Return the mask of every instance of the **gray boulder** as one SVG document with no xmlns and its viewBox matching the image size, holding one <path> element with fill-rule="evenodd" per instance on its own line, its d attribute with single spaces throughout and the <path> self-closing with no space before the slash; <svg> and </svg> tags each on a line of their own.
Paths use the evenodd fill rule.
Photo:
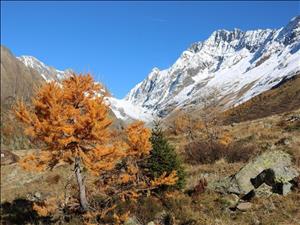
<svg viewBox="0 0 300 225">
<path fill-rule="evenodd" d="M 292 180 L 299 175 L 298 171 L 292 166 L 292 160 L 291 156 L 287 153 L 282 151 L 267 151 L 258 156 L 249 162 L 243 167 L 235 174 L 229 177 L 226 177 L 212 184 L 208 187 L 222 193 L 232 193 L 243 196 L 255 192 L 262 184 L 266 184 L 258 190 L 257 193 L 262 194 L 267 187 L 272 187 L 268 190 L 280 194 L 286 194 L 290 191 L 292 186 L 291 183 Z"/>
<path fill-rule="evenodd" d="M 251 209 L 252 207 L 252 203 L 248 202 L 242 202 L 241 204 L 240 202 L 237 206 L 237 209 L 241 211 L 247 211 Z"/>
<path fill-rule="evenodd" d="M 282 189 L 282 193 L 284 196 L 288 194 L 291 190 L 292 186 L 292 183 L 285 183 L 287 184 L 283 184 Z"/>
</svg>

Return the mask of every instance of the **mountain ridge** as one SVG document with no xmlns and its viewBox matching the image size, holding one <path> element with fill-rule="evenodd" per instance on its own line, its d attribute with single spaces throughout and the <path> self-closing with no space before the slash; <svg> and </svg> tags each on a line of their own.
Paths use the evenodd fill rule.
<svg viewBox="0 0 300 225">
<path fill-rule="evenodd" d="M 300 16 L 296 16 L 285 26 L 278 29 L 261 29 L 245 31 L 236 28 L 231 31 L 223 29 L 216 30 L 205 40 L 194 43 L 182 53 L 178 59 L 169 68 L 161 70 L 155 66 L 144 80 L 134 86 L 123 99 L 118 99 L 111 96 L 107 98 L 111 109 L 118 118 L 127 121 L 136 120 L 151 121 L 157 117 L 163 118 L 175 109 L 193 107 L 201 107 L 201 98 L 212 90 L 217 90 L 220 107 L 224 110 L 241 104 L 279 84 L 284 80 L 293 77 L 300 72 L 300 26 Z M 21 56 L 17 58 L 28 67 L 36 69 L 46 81 L 53 80 L 58 81 L 68 76 L 71 70 L 62 71 L 48 66 L 31 56 Z"/>
<path fill-rule="evenodd" d="M 214 88 L 220 89 L 221 97 L 225 108 L 240 104 L 261 93 L 273 87 L 282 80 L 295 75 L 300 69 L 300 65 L 296 62 L 300 60 L 299 48 L 300 44 L 300 15 L 292 19 L 286 26 L 278 29 L 273 29 L 242 31 L 238 29 L 231 31 L 222 29 L 213 32 L 207 40 L 194 43 L 186 50 L 181 55 L 172 66 L 164 70 L 153 68 L 145 80 L 139 83 L 128 93 L 124 99 L 149 111 L 151 114 L 163 117 L 173 110 L 177 107 L 183 107 L 193 104 L 205 89 Z M 244 89 L 246 93 L 240 93 Z"/>
<path fill-rule="evenodd" d="M 68 77 L 73 72 L 71 69 L 67 69 L 63 71 L 50 66 L 45 65 L 45 64 L 33 56 L 22 55 L 22 56 L 16 58 L 19 60 L 26 66 L 35 70 L 40 73 L 44 80 L 48 81 L 48 82 L 53 80 L 58 81 Z"/>
</svg>

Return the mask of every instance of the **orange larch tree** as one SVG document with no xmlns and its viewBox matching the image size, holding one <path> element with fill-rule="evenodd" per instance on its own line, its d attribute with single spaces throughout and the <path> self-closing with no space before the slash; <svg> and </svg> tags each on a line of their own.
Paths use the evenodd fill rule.
<svg viewBox="0 0 300 225">
<path fill-rule="evenodd" d="M 99 171 L 112 169 L 124 153 L 121 148 L 122 143 L 116 142 L 112 143 L 110 138 L 111 134 L 108 128 L 112 121 L 108 117 L 108 107 L 105 101 L 103 94 L 99 94 L 101 90 L 101 86 L 95 83 L 90 75 L 81 75 L 77 76 L 74 74 L 69 78 L 64 80 L 60 83 L 52 82 L 44 84 L 37 92 L 36 96 L 32 100 L 32 107 L 28 108 L 21 100 L 17 105 L 15 109 L 16 116 L 26 125 L 25 132 L 31 139 L 34 143 L 41 143 L 42 147 L 38 154 L 30 154 L 21 161 L 22 166 L 28 169 L 43 170 L 48 168 L 51 169 L 61 161 L 74 165 L 74 170 L 79 190 L 79 196 L 81 208 L 85 211 L 89 209 L 82 172 L 83 166 L 95 173 Z"/>
<path fill-rule="evenodd" d="M 93 174 L 99 177 L 96 188 L 97 191 L 100 191 L 110 197 L 114 196 L 118 196 L 122 199 L 137 197 L 140 192 L 147 190 L 151 190 L 161 185 L 170 185 L 175 184 L 177 180 L 177 176 L 175 172 L 168 174 L 165 173 L 154 181 L 150 179 L 142 168 L 140 164 L 150 154 L 151 146 L 150 139 L 151 133 L 149 129 L 144 127 L 144 123 L 140 122 L 135 122 L 127 127 L 125 131 L 125 139 L 121 141 L 114 138 L 113 132 L 109 127 L 112 122 L 108 116 L 108 105 L 105 101 L 105 94 L 101 93 L 102 87 L 94 82 L 90 75 L 75 75 L 75 74 L 60 83 L 52 82 L 44 84 L 37 92 L 35 97 L 32 100 L 32 106 L 27 108 L 22 100 L 15 106 L 15 112 L 18 119 L 25 124 L 25 133 L 30 137 L 32 142 L 36 143 L 42 146 L 40 151 L 29 155 L 23 158 L 20 163 L 23 168 L 27 169 L 41 171 L 47 169 L 53 169 L 59 162 L 64 162 L 74 166 L 74 172 L 78 186 L 80 206 L 83 211 L 89 211 L 90 207 L 87 199 L 82 169 L 85 168 Z"/>
</svg>

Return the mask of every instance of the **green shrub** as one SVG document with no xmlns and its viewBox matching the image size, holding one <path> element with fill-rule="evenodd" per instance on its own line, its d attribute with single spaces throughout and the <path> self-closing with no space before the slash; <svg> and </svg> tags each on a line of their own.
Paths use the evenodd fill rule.
<svg viewBox="0 0 300 225">
<path fill-rule="evenodd" d="M 154 122 L 154 127 L 152 130 L 152 135 L 150 139 L 152 144 L 152 149 L 150 153 L 150 157 L 147 162 L 147 168 L 149 171 L 151 176 L 155 178 L 161 176 L 165 172 L 168 174 L 174 170 L 177 172 L 178 180 L 174 187 L 178 189 L 183 189 L 185 182 L 185 173 L 181 161 L 173 148 L 165 137 L 160 126 L 160 122 Z"/>
</svg>

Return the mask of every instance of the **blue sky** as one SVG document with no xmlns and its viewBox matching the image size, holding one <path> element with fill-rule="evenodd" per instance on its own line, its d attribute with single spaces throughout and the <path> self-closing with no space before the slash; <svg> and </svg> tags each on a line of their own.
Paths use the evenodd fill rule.
<svg viewBox="0 0 300 225">
<path fill-rule="evenodd" d="M 73 68 L 76 72 L 91 72 L 96 80 L 104 82 L 115 96 L 122 97 L 136 84 L 145 78 L 154 66 L 163 69 L 173 64 L 183 51 L 196 41 L 204 40 L 216 29 L 228 29 L 239 28 L 243 30 L 262 28 L 278 28 L 285 25 L 293 17 L 300 14 L 299 2 L 203 2 L 189 1 L 175 2 L 70 2 L 1 2 L 1 43 L 10 49 L 16 55 L 33 55 L 42 61 L 59 69 Z"/>
</svg>

